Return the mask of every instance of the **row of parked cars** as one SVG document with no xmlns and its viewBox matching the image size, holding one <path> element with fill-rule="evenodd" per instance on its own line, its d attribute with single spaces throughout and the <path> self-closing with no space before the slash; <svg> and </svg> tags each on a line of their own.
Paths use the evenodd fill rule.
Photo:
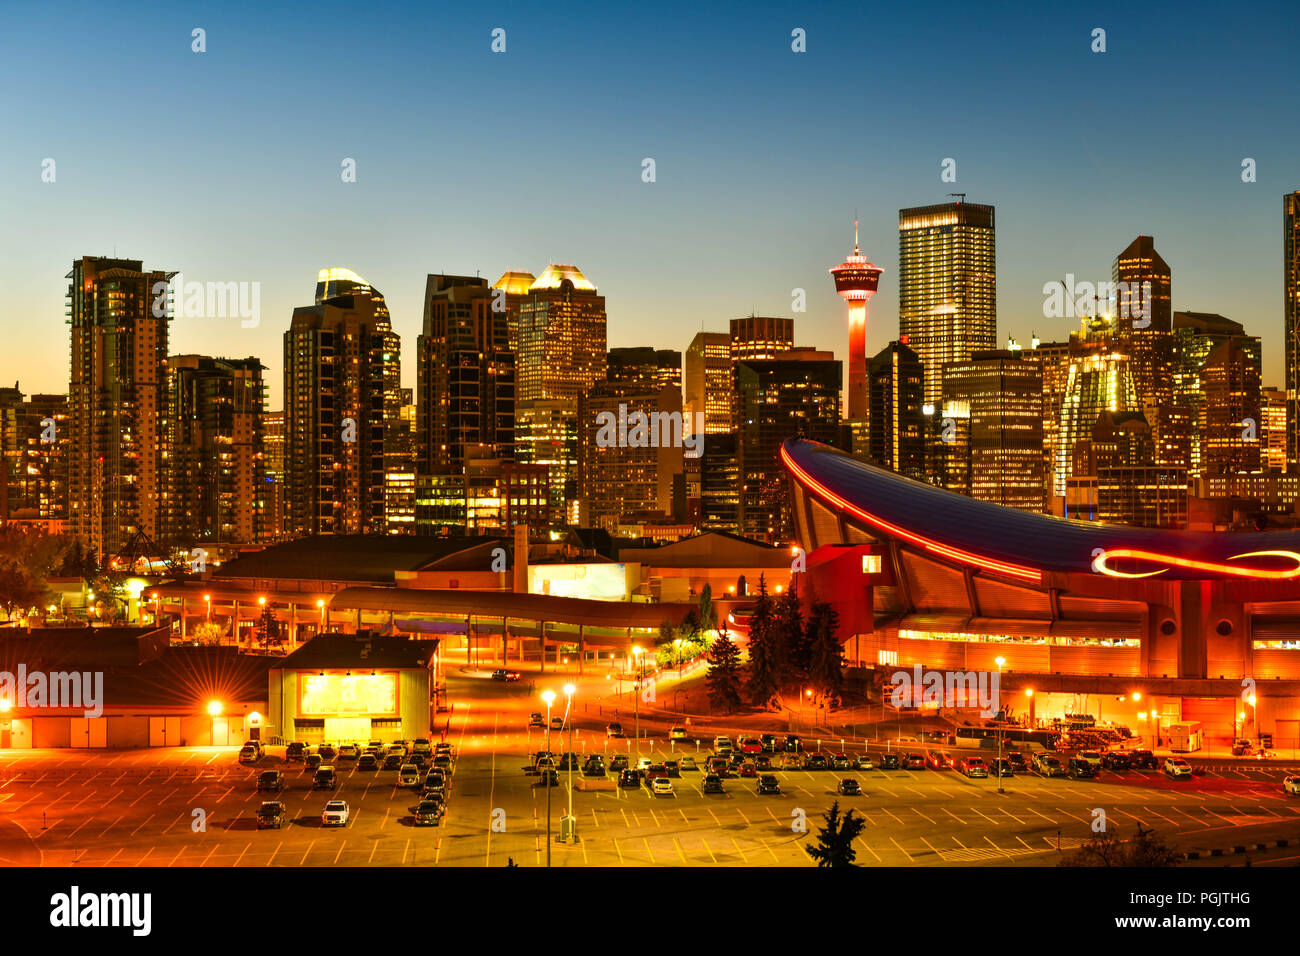
<svg viewBox="0 0 1300 956">
<path fill-rule="evenodd" d="M 413 812 L 415 825 L 437 825 L 445 814 L 454 764 L 454 751 L 448 743 L 431 744 L 428 740 L 398 741 L 388 744 L 376 740 L 368 743 L 364 750 L 357 744 L 332 745 L 323 743 L 311 754 L 307 743 L 295 742 L 287 747 L 286 760 L 304 762 L 304 772 L 312 772 L 311 790 L 335 791 L 340 786 L 335 766 L 322 762 L 327 759 L 357 761 L 357 770 L 397 769 L 397 785 L 417 790 L 421 797 Z M 282 827 L 288 813 L 282 800 L 264 801 L 257 814 L 257 829 Z M 346 826 L 350 817 L 350 808 L 346 801 L 334 799 L 328 801 L 322 813 L 322 826 Z M 258 775 L 257 790 L 281 792 L 287 787 L 284 771 L 267 770 Z"/>
</svg>

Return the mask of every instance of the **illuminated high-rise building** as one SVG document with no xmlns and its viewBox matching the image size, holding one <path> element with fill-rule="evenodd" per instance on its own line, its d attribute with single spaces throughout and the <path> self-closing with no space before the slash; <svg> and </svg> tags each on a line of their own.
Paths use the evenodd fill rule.
<svg viewBox="0 0 1300 956">
<path fill-rule="evenodd" d="M 872 358 L 867 369 L 868 417 L 869 423 L 866 460 L 880 467 L 887 468 L 918 480 L 925 480 L 925 418 L 922 411 L 922 397 L 924 390 L 923 366 L 913 349 L 894 341 Z"/>
<path fill-rule="evenodd" d="M 1144 328 L 1168 332 L 1171 328 L 1171 269 L 1154 248 L 1153 237 L 1139 235 L 1112 262 L 1112 282 L 1116 284 L 1117 301 L 1112 309 L 1119 329 Z"/>
<path fill-rule="evenodd" d="M 1070 356 L 1067 383 L 1059 413 L 1056 446 L 1054 450 L 1052 493 L 1058 499 L 1065 499 L 1067 481 L 1073 473 L 1076 443 L 1089 439 L 1102 412 L 1132 412 L 1140 410 L 1127 356 L 1104 347 L 1080 348 Z"/>
<path fill-rule="evenodd" d="M 556 399 L 571 402 L 575 415 L 577 398 L 594 384 L 605 379 L 607 363 L 605 299 L 576 266 L 551 264 L 532 284 L 520 308 L 518 343 L 516 359 L 517 399 L 522 402 Z"/>
<path fill-rule="evenodd" d="M 699 415 L 703 414 L 704 432 L 709 435 L 724 434 L 732 431 L 733 364 L 731 354 L 732 339 L 730 333 L 700 332 L 695 335 L 685 355 L 685 392 L 684 409 L 688 427 L 693 430 Z"/>
<path fill-rule="evenodd" d="M 731 356 L 733 365 L 742 361 L 776 359 L 793 348 L 793 318 L 751 316 L 730 320 Z"/>
<path fill-rule="evenodd" d="M 1231 338 L 1215 347 L 1206 359 L 1200 371 L 1201 404 L 1199 410 L 1200 474 L 1207 475 L 1261 472 L 1261 445 L 1260 378 L 1258 366 L 1239 338 Z"/>
<path fill-rule="evenodd" d="M 248 544 L 268 538 L 265 516 L 268 504 L 275 505 L 267 496 L 264 438 L 265 391 L 262 364 L 257 358 L 227 359 L 196 355 L 170 356 L 168 367 L 168 446 L 160 537 L 171 545 L 188 549 L 199 543 Z"/>
<path fill-rule="evenodd" d="M 508 348 L 508 314 L 493 310 L 494 294 L 483 278 L 463 276 L 429 275 L 425 285 L 423 330 L 417 341 L 416 440 L 415 468 L 423 473 L 462 472 L 467 448 L 487 446 L 494 456 L 508 459 L 514 456 L 515 358 Z"/>
<path fill-rule="evenodd" d="M 867 417 L 866 325 L 869 299 L 877 292 L 879 278 L 883 270 L 869 262 L 860 252 L 858 237 L 858 223 L 855 219 L 855 234 L 853 252 L 840 264 L 830 270 L 835 282 L 836 292 L 846 301 L 848 308 L 848 383 L 847 418 L 859 421 Z"/>
<path fill-rule="evenodd" d="M 676 388 L 680 392 L 682 385 L 682 355 L 679 351 L 647 347 L 609 348 L 607 355 L 606 381 L 624 386 L 656 392 L 665 388 Z"/>
<path fill-rule="evenodd" d="M 265 540 L 279 541 L 284 535 L 285 469 L 285 418 L 283 410 L 265 412 L 263 419 L 264 477 L 266 505 L 263 510 L 263 536 Z"/>
<path fill-rule="evenodd" d="M 68 500 L 67 473 L 69 439 L 68 396 L 60 394 L 35 394 L 26 397 L 15 382 L 14 388 L 0 388 L 0 521 L 29 520 L 55 523 L 50 527 L 61 528 L 66 520 Z"/>
<path fill-rule="evenodd" d="M 943 364 L 968 360 L 973 352 L 996 349 L 996 263 L 994 206 L 960 202 L 901 209 L 899 213 L 899 341 L 917 353 L 925 372 L 924 404 L 938 407 L 941 402 Z"/>
<path fill-rule="evenodd" d="M 166 376 L 170 314 L 164 296 L 173 273 L 142 270 L 142 261 L 86 256 L 74 262 L 68 277 L 68 312 L 71 329 L 71 355 L 68 403 L 69 528 L 98 556 L 109 559 L 137 531 L 156 539 L 160 528 L 167 436 Z"/>
<path fill-rule="evenodd" d="M 321 271 L 316 305 L 294 309 L 290 330 L 284 334 L 285 468 L 285 531 L 289 534 L 382 534 L 386 532 L 384 479 L 388 462 L 400 447 L 399 425 L 402 396 L 400 385 L 400 344 L 382 295 L 356 274 L 344 269 L 330 269 Z"/>
<path fill-rule="evenodd" d="M 507 317 L 508 347 L 511 352 L 518 352 L 518 329 L 520 310 L 536 278 L 532 273 L 521 271 L 507 271 L 493 285 L 493 312 L 504 311 Z"/>
<path fill-rule="evenodd" d="M 940 444 L 959 446 L 959 440 L 964 437 L 969 462 L 965 493 L 974 498 L 1034 512 L 1042 512 L 1044 485 L 1042 368 L 1036 363 L 1024 359 L 1020 350 L 975 352 L 969 361 L 948 364 L 943 367 L 943 397 Z M 962 413 L 966 420 L 966 435 L 959 435 Z M 949 438 L 945 433 L 952 418 Z"/>
<path fill-rule="evenodd" d="M 523 463 L 536 466 L 544 470 L 547 497 L 546 522 L 550 528 L 577 522 L 578 498 L 576 476 L 578 461 L 578 429 L 576 400 L 562 399 L 517 401 L 515 424 L 516 458 Z"/>
<path fill-rule="evenodd" d="M 1214 351 L 1226 343 L 1235 343 L 1253 366 L 1255 380 L 1259 382 L 1261 367 L 1261 343 L 1259 337 L 1247 335 L 1241 324 L 1215 313 L 1179 311 L 1173 314 L 1172 329 L 1174 348 L 1173 403 L 1189 410 L 1191 421 L 1190 457 L 1187 466 L 1190 477 L 1194 479 L 1207 473 L 1201 456 L 1208 446 L 1200 431 L 1206 419 L 1205 408 L 1207 398 L 1203 390 L 1202 370 L 1207 360 Z"/>
<path fill-rule="evenodd" d="M 1284 389 L 1261 387 L 1261 418 L 1260 425 L 1261 447 L 1261 466 L 1263 471 L 1271 473 L 1284 473 L 1286 469 L 1286 393 Z"/>
<path fill-rule="evenodd" d="M 1283 267 L 1284 369 L 1287 398 L 1287 430 L 1288 436 L 1287 471 L 1295 471 L 1300 460 L 1300 189 L 1283 196 Z"/>
</svg>

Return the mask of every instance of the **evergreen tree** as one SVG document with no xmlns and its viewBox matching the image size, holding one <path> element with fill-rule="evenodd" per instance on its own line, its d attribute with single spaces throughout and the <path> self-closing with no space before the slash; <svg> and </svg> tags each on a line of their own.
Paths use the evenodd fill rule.
<svg viewBox="0 0 1300 956">
<path fill-rule="evenodd" d="M 702 587 L 695 619 L 695 623 L 700 631 L 715 631 L 717 627 L 716 615 L 713 607 L 711 590 L 711 586 L 707 583 Z"/>
<path fill-rule="evenodd" d="M 809 654 L 808 679 L 821 694 L 832 696 L 839 694 L 843 687 L 843 649 L 838 637 L 838 614 L 831 604 L 814 601 L 807 621 L 806 638 Z"/>
<path fill-rule="evenodd" d="M 862 832 L 866 824 L 865 818 L 856 816 L 851 808 L 841 820 L 837 800 L 824 816 L 826 823 L 819 831 L 817 845 L 805 848 L 807 853 L 816 861 L 819 867 L 853 866 L 857 851 L 852 846 L 853 842 Z"/>
<path fill-rule="evenodd" d="M 740 662 L 740 652 L 724 628 L 713 643 L 708 655 L 709 667 L 706 676 L 706 687 L 711 707 L 727 714 L 732 713 L 742 705 Z"/>
<path fill-rule="evenodd" d="M 766 589 L 764 577 L 760 576 L 758 594 L 749 619 L 749 672 L 746 691 L 751 703 L 767 709 L 778 689 L 780 676 L 780 659 L 775 655 L 779 650 L 774 644 L 774 604 Z"/>
<path fill-rule="evenodd" d="M 778 659 L 781 665 L 781 683 L 784 688 L 798 690 L 799 685 L 808 679 L 810 659 L 809 649 L 802 608 L 797 591 L 796 579 L 792 576 L 790 588 L 776 602 L 774 613 L 775 629 L 780 636 L 778 644 L 780 655 Z"/>
</svg>

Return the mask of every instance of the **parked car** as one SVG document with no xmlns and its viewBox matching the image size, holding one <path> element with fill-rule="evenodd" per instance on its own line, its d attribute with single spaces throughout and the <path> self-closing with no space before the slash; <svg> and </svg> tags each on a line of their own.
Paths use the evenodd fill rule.
<svg viewBox="0 0 1300 956">
<path fill-rule="evenodd" d="M 868 755 L 864 754 L 855 758 L 853 762 L 853 769 L 862 771 L 874 769 L 874 763 Z"/>
<path fill-rule="evenodd" d="M 1066 771 L 1059 759 L 1054 756 L 1046 754 L 1036 754 L 1034 758 L 1034 770 L 1042 776 L 1049 777 L 1066 776 Z"/>
<path fill-rule="evenodd" d="M 358 760 L 357 769 L 361 771 L 376 771 L 379 767 L 379 761 L 377 756 L 372 752 L 367 752 L 362 754 Z"/>
<path fill-rule="evenodd" d="M 638 757 L 634 768 L 639 774 L 644 775 L 645 773 L 654 763 L 653 759 L 649 757 Z"/>
<path fill-rule="evenodd" d="M 928 769 L 940 770 L 950 767 L 944 760 L 941 752 L 935 751 L 929 751 L 926 755 L 926 765 Z"/>
<path fill-rule="evenodd" d="M 262 743 L 257 740 L 248 740 L 243 743 L 242 748 L 251 748 L 255 750 L 259 758 L 265 755 L 265 749 Z"/>
<path fill-rule="evenodd" d="M 621 754 L 617 754 L 610 758 L 609 769 L 611 773 L 620 773 L 628 767 L 629 759 L 626 755 Z"/>
<path fill-rule="evenodd" d="M 554 787 L 559 786 L 559 779 L 557 771 L 549 767 L 542 770 L 540 777 L 533 785 L 535 787 Z"/>
<path fill-rule="evenodd" d="M 847 770 L 851 768 L 851 760 L 847 754 L 840 753 L 831 756 L 831 765 L 833 769 L 840 770 Z"/>
<path fill-rule="evenodd" d="M 562 730 L 564 726 L 564 721 L 562 716 L 553 716 L 550 721 L 550 730 L 555 731 Z"/>
<path fill-rule="evenodd" d="M 1252 747 L 1249 741 L 1243 739 L 1234 741 L 1230 751 L 1233 756 L 1237 756 L 1250 755 Z"/>
<path fill-rule="evenodd" d="M 761 747 L 763 753 L 770 754 L 774 753 L 779 749 L 777 736 L 770 733 L 763 733 L 759 738 Z"/>
<path fill-rule="evenodd" d="M 917 753 L 909 753 L 902 758 L 902 762 L 904 769 L 913 770 L 918 770 L 925 769 L 926 765 L 924 755 Z"/>
<path fill-rule="evenodd" d="M 664 766 L 670 778 L 675 777 L 680 778 L 680 765 L 678 760 L 674 759 L 664 760 Z"/>
<path fill-rule="evenodd" d="M 426 795 L 432 793 L 439 793 L 444 800 L 449 796 L 450 786 L 450 778 L 440 770 L 434 769 L 427 773 L 424 780 L 423 791 Z"/>
<path fill-rule="evenodd" d="M 882 770 L 896 770 L 900 768 L 900 762 L 899 755 L 895 753 L 887 753 L 881 756 L 880 766 Z"/>
<path fill-rule="evenodd" d="M 840 795 L 849 796 L 860 796 L 862 793 L 859 782 L 855 778 L 847 777 L 840 780 L 837 791 Z"/>
<path fill-rule="evenodd" d="M 416 787 L 420 785 L 421 779 L 421 772 L 419 767 L 414 763 L 408 762 L 401 765 L 398 771 L 397 780 L 397 785 L 404 787 Z"/>
<path fill-rule="evenodd" d="M 429 761 L 427 756 L 423 753 L 411 752 L 406 756 L 406 763 L 414 764 L 419 770 L 423 771 Z"/>
<path fill-rule="evenodd" d="M 801 738 L 797 735 L 790 734 L 785 737 L 784 742 L 784 750 L 788 753 L 799 753 L 803 748 L 803 744 Z"/>
<path fill-rule="evenodd" d="M 288 744 L 286 750 L 286 760 L 291 761 L 300 762 L 304 760 L 307 753 L 308 745 L 300 741 L 295 741 Z"/>
<path fill-rule="evenodd" d="M 322 744 L 317 748 L 317 752 L 324 762 L 329 762 L 335 759 L 338 753 L 335 747 L 331 744 Z"/>
<path fill-rule="evenodd" d="M 681 770 L 687 770 L 694 771 L 698 769 L 696 759 L 692 756 L 687 755 L 680 758 L 679 763 Z"/>
<path fill-rule="evenodd" d="M 745 754 L 756 754 L 762 752 L 762 746 L 758 738 L 754 737 L 745 737 L 740 740 L 738 749 Z"/>
<path fill-rule="evenodd" d="M 339 747 L 337 759 L 341 761 L 346 760 L 357 760 L 360 755 L 360 748 L 354 744 L 344 744 Z"/>
<path fill-rule="evenodd" d="M 322 814 L 322 826 L 346 826 L 350 815 L 350 808 L 346 801 L 340 800 L 332 800 L 327 802 Z"/>
<path fill-rule="evenodd" d="M 413 812 L 413 823 L 417 826 L 437 826 L 442 818 L 445 806 L 442 801 L 433 799 L 423 799 L 418 803 Z"/>
<path fill-rule="evenodd" d="M 434 750 L 432 743 L 426 738 L 420 738 L 413 741 L 411 748 L 412 754 L 422 754 L 428 756 L 433 754 Z"/>
<path fill-rule="evenodd" d="M 995 757 L 992 761 L 991 767 L 994 777 L 1013 777 L 1015 773 L 1014 769 L 1008 759 L 1004 757 L 1000 759 Z"/>
<path fill-rule="evenodd" d="M 1108 770 L 1115 771 L 1124 771 L 1129 769 L 1131 765 L 1131 756 L 1127 751 L 1120 750 L 1118 751 L 1109 751 L 1101 755 L 1101 767 Z"/>
<path fill-rule="evenodd" d="M 386 754 L 397 754 L 402 757 L 406 757 L 407 749 L 405 742 L 395 742 L 388 745 L 386 749 Z"/>
<path fill-rule="evenodd" d="M 1282 786 L 1283 793 L 1287 795 L 1300 795 L 1300 776 L 1295 775 L 1291 775 L 1284 778 Z"/>
<path fill-rule="evenodd" d="M 278 792 L 283 790 L 285 785 L 285 780 L 283 772 L 274 770 L 267 770 L 259 774 L 257 785 L 257 791 L 261 791 L 265 790 Z"/>
<path fill-rule="evenodd" d="M 654 777 L 651 782 L 651 790 L 654 795 L 671 795 L 673 792 L 673 786 L 671 780 L 666 776 Z"/>
<path fill-rule="evenodd" d="M 1006 754 L 1006 758 L 1010 763 L 1015 773 L 1028 773 L 1030 769 L 1024 755 L 1018 751 L 1011 751 Z"/>
<path fill-rule="evenodd" d="M 747 760 L 742 762 L 738 770 L 738 775 L 742 778 L 756 778 L 758 774 L 758 769 L 754 760 Z"/>
<path fill-rule="evenodd" d="M 805 755 L 803 766 L 804 770 L 825 770 L 830 768 L 829 760 L 825 754 L 817 753 Z"/>
<path fill-rule="evenodd" d="M 520 671 L 505 669 L 498 669 L 493 672 L 491 676 L 493 680 L 507 682 L 517 682 L 521 677 Z"/>
<path fill-rule="evenodd" d="M 662 778 L 666 779 L 668 776 L 667 768 L 661 763 L 655 763 L 646 768 L 644 772 L 644 778 L 647 785 L 653 789 L 653 784 L 655 780 Z"/>
<path fill-rule="evenodd" d="M 623 728 L 620 722 L 609 722 L 606 727 L 606 733 L 608 738 L 622 738 L 625 736 Z"/>
<path fill-rule="evenodd" d="M 319 754 L 310 754 L 304 760 L 304 772 L 313 772 L 320 768 L 323 764 L 323 760 Z"/>
<path fill-rule="evenodd" d="M 709 773 L 704 776 L 702 788 L 705 794 L 715 793 L 719 794 L 724 792 L 724 789 L 721 777 L 714 773 Z"/>
<path fill-rule="evenodd" d="M 618 783 L 618 787 L 625 788 L 631 787 L 635 788 L 640 786 L 640 776 L 635 769 L 626 768 L 619 772 Z"/>
<path fill-rule="evenodd" d="M 988 777 L 988 770 L 982 758 L 976 757 L 968 757 L 961 760 L 959 766 L 960 771 L 969 778 L 984 778 Z"/>
<path fill-rule="evenodd" d="M 575 770 L 578 766 L 579 758 L 577 754 L 572 752 L 564 752 L 561 756 L 560 760 L 555 768 L 560 771 L 568 771 L 571 765 Z"/>
<path fill-rule="evenodd" d="M 683 726 L 675 726 L 670 729 L 668 737 L 672 741 L 685 741 L 688 739 L 687 734 L 687 729 Z"/>
<path fill-rule="evenodd" d="M 582 775 L 589 777 L 605 777 L 606 771 L 603 760 L 600 756 L 593 754 L 588 757 L 582 768 Z"/>
<path fill-rule="evenodd" d="M 760 795 L 775 795 L 781 793 L 780 785 L 777 777 L 770 774 L 766 774 L 758 777 L 757 793 Z"/>
<path fill-rule="evenodd" d="M 1174 757 L 1167 757 L 1164 762 L 1163 768 L 1166 775 L 1174 779 L 1185 778 L 1190 778 L 1193 772 L 1191 767 L 1185 759 Z"/>
<path fill-rule="evenodd" d="M 734 748 L 731 739 L 726 735 L 719 735 L 714 738 L 713 745 L 713 750 L 718 753 L 730 753 Z"/>
<path fill-rule="evenodd" d="M 1073 779 L 1089 779 L 1095 777 L 1097 772 L 1091 761 L 1082 756 L 1070 758 L 1067 768 L 1067 775 Z"/>
<path fill-rule="evenodd" d="M 256 763 L 262 755 L 260 751 L 256 748 L 246 745 L 240 748 L 237 758 L 238 762 L 242 764 L 249 764 Z"/>
<path fill-rule="evenodd" d="M 1135 769 L 1158 769 L 1159 763 L 1152 751 L 1143 749 L 1135 749 L 1130 751 L 1130 760 L 1131 766 Z"/>
<path fill-rule="evenodd" d="M 366 747 L 366 751 L 377 755 L 382 755 L 384 752 L 384 745 L 382 741 L 377 739 L 375 740 L 370 740 Z"/>
<path fill-rule="evenodd" d="M 256 829 L 270 828 L 281 829 L 287 817 L 287 807 L 282 801 L 263 801 L 256 815 Z"/>
<path fill-rule="evenodd" d="M 769 771 L 772 769 L 772 758 L 766 754 L 759 754 L 754 758 L 754 762 L 757 769 L 762 772 Z"/>
<path fill-rule="evenodd" d="M 1101 755 L 1098 751 L 1088 751 L 1084 751 L 1079 754 L 1079 759 L 1085 760 L 1093 766 L 1094 770 L 1101 768 Z"/>
<path fill-rule="evenodd" d="M 535 712 L 530 714 L 528 724 L 529 729 L 535 728 L 545 729 L 545 720 L 542 714 Z"/>
<path fill-rule="evenodd" d="M 390 753 L 384 757 L 382 765 L 382 770 L 399 770 L 404 762 L 404 756 L 396 753 Z"/>
<path fill-rule="evenodd" d="M 313 781 L 312 790 L 332 790 L 337 788 L 338 784 L 337 777 L 333 766 L 327 765 L 322 765 L 316 770 Z"/>
</svg>

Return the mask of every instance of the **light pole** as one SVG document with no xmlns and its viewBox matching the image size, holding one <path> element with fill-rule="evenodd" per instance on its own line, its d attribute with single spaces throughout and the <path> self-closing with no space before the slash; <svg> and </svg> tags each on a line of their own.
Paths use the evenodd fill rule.
<svg viewBox="0 0 1300 956">
<path fill-rule="evenodd" d="M 999 718 L 998 737 L 998 759 L 997 763 L 998 793 L 1005 793 L 1004 784 L 1002 757 L 1003 751 L 1003 721 Z M 1001 712 L 1001 672 L 1006 660 L 1000 656 L 996 658 L 999 678 L 998 685 L 998 717 L 1005 717 Z"/>
<path fill-rule="evenodd" d="M 639 757 L 639 700 L 641 680 L 641 661 L 642 649 L 639 645 L 632 648 L 635 662 L 637 677 L 634 683 L 634 738 L 637 744 L 637 752 Z"/>
<path fill-rule="evenodd" d="M 553 767 L 543 767 L 542 776 L 547 795 L 546 866 L 551 867 L 551 793 L 550 774 Z M 547 690 L 542 693 L 542 697 L 546 704 L 547 710 L 546 753 L 550 755 L 550 748 L 549 744 L 551 721 L 551 710 L 555 695 L 553 691 Z"/>
<path fill-rule="evenodd" d="M 567 753 L 568 765 L 568 809 L 567 816 L 562 819 L 561 836 L 561 842 L 578 842 L 576 822 L 573 812 L 572 800 L 573 796 L 573 765 L 575 761 L 575 754 L 573 750 L 573 729 L 571 717 L 573 695 L 576 689 L 573 684 L 567 684 L 564 688 L 567 698 L 565 720 L 568 726 L 569 740 L 569 749 Z"/>
</svg>

